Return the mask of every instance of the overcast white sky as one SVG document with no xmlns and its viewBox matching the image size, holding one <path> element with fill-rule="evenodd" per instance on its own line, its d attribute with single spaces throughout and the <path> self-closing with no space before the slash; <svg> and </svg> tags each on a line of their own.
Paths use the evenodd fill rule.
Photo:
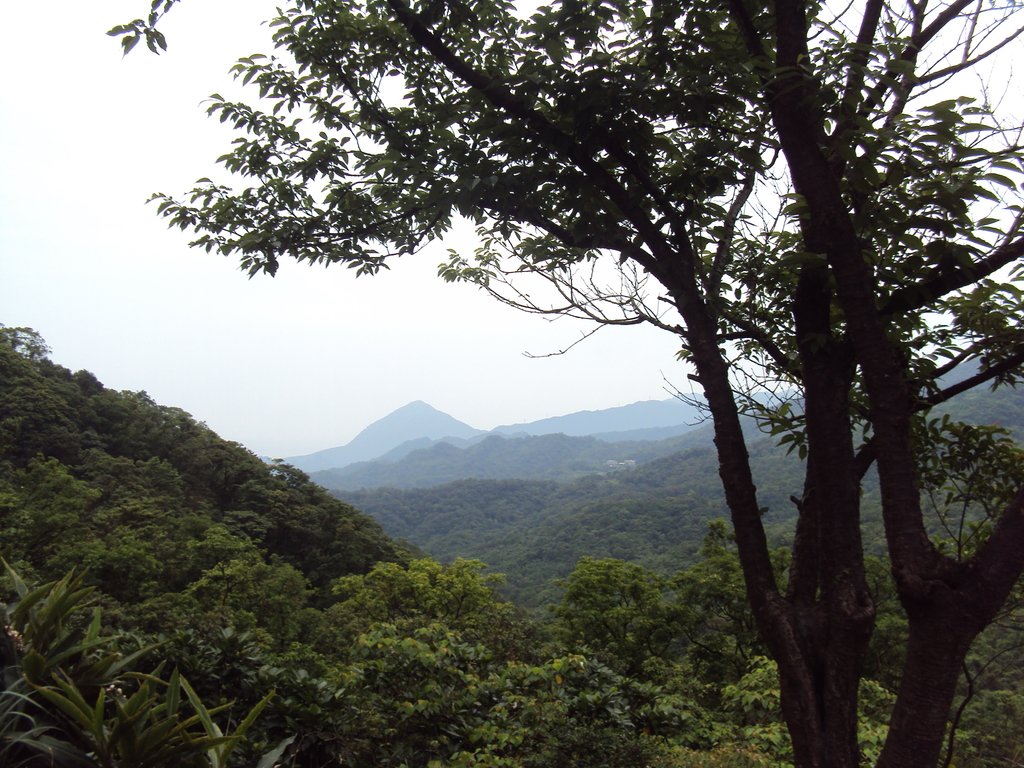
<svg viewBox="0 0 1024 768">
<path fill-rule="evenodd" d="M 478 428 L 667 397 L 665 378 L 684 380 L 672 336 L 650 328 L 607 328 L 563 357 L 528 359 L 523 352 L 546 353 L 570 344 L 581 332 L 569 323 L 518 314 L 468 286 L 447 285 L 434 276 L 443 250 L 406 262 L 379 277 L 355 279 L 349 271 L 283 264 L 277 277 L 248 280 L 232 260 L 188 249 L 183 233 L 169 231 L 145 200 L 152 192 L 182 193 L 198 177 L 215 174 L 214 159 L 226 149 L 231 133 L 205 117 L 202 102 L 209 93 L 231 91 L 228 68 L 239 56 L 270 50 L 269 31 L 259 23 L 272 15 L 275 2 L 264 0 L 186 0 L 164 20 L 171 50 L 158 58 L 141 49 L 122 60 L 118 41 L 105 35 L 107 28 L 145 13 L 149 0 L 60 1 L 5 3 L 0 15 L 0 70 L 5 73 L 0 115 L 0 324 L 35 327 L 52 346 L 54 360 L 72 369 L 91 369 L 109 388 L 146 391 L 160 403 L 183 408 L 221 434 L 267 456 L 296 455 L 346 443 L 365 426 L 410 401 L 420 399 Z"/>
</svg>

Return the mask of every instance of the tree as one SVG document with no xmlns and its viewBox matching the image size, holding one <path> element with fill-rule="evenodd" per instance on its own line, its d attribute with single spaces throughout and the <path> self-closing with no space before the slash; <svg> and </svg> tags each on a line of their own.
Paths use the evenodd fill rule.
<svg viewBox="0 0 1024 768">
<path fill-rule="evenodd" d="M 504 581 L 500 574 L 484 574 L 484 563 L 458 558 L 446 566 L 430 559 L 413 559 L 406 565 L 381 561 L 369 573 L 344 576 L 334 581 L 333 592 L 340 600 L 325 611 L 325 626 L 320 645 L 329 649 L 334 656 L 344 656 L 356 638 L 378 624 L 392 624 L 404 631 L 439 623 L 461 634 L 468 642 L 479 643 L 505 658 L 521 657 L 529 646 L 527 625 L 511 603 L 501 601 L 494 590 Z"/>
<path fill-rule="evenodd" d="M 564 596 L 554 611 L 560 622 L 560 630 L 571 647 L 582 644 L 600 656 L 603 661 L 635 677 L 640 671 L 649 658 L 667 658 L 682 634 L 680 607 L 671 604 L 667 596 L 668 586 L 666 579 L 636 564 L 610 558 L 583 557 L 564 583 Z"/>
<path fill-rule="evenodd" d="M 676 599 L 685 612 L 685 636 L 689 645 L 688 660 L 707 682 L 722 682 L 736 679 L 746 673 L 753 657 L 763 654 L 743 586 L 743 576 L 733 542 L 722 520 L 715 520 L 710 523 L 708 532 L 701 547 L 699 562 L 675 575 L 673 583 Z M 781 569 L 783 564 L 776 561 L 776 568 Z"/>
<path fill-rule="evenodd" d="M 838 8 L 808 2 L 561 0 L 527 15 L 507 1 L 297 0 L 274 21 L 281 58 L 243 58 L 236 73 L 259 88 L 265 110 L 215 98 L 209 111 L 241 133 L 222 164 L 240 180 L 237 189 L 204 179 L 185 201 L 159 196 L 159 210 L 173 224 L 197 233 L 196 245 L 239 257 L 245 271 L 274 273 L 281 258 L 349 266 L 372 275 L 392 257 L 416 252 L 462 217 L 476 223 L 481 243 L 474 257 L 454 253 L 440 271 L 444 279 L 473 281 L 514 306 L 620 324 L 651 323 L 677 335 L 713 421 L 721 474 L 752 611 L 779 671 L 782 708 L 798 766 L 857 766 L 858 683 L 876 615 L 861 548 L 860 489 L 866 471 L 877 467 L 889 560 L 908 623 L 907 653 L 881 766 L 929 766 L 937 761 L 960 666 L 974 637 L 991 621 L 1024 568 L 1024 488 L 1002 497 L 981 543 L 958 559 L 934 542 L 921 496 L 920 467 L 950 432 L 926 428 L 929 409 L 975 386 L 1018 383 L 1024 361 L 1020 130 L 1000 114 L 994 93 L 976 85 L 991 63 L 1017 50 L 1018 8 L 976 0 L 914 1 L 863 0 Z M 770 557 L 740 416 L 750 413 L 806 458 L 804 485 L 792 494 L 799 517 L 784 585 Z M 116 30 L 140 40 L 174 0 L 156 0 L 153 19 Z"/>
</svg>

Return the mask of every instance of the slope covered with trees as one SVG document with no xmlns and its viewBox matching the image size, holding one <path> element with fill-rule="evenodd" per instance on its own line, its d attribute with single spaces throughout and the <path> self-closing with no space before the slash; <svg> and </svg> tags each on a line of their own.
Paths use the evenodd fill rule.
<svg viewBox="0 0 1024 768">
<path fill-rule="evenodd" d="M 667 674 L 633 675 L 611 654 L 593 654 L 577 639 L 527 620 L 492 591 L 499 578 L 483 575 L 483 564 L 460 559 L 448 566 L 410 556 L 369 519 L 328 495 L 291 467 L 265 464 L 240 446 L 224 441 L 180 410 L 158 405 L 143 394 L 108 391 L 87 371 L 71 372 L 49 360 L 44 342 L 28 329 L 0 328 L 0 552 L 6 564 L 0 659 L 0 764 L 33 768 L 154 768 L 294 765 L 431 766 L 702 766 L 707 755 L 741 756 L 747 765 L 764 765 L 766 754 L 727 736 L 742 711 L 676 683 Z"/>
<path fill-rule="evenodd" d="M 544 482 L 521 479 L 489 480 L 487 474 L 457 474 L 468 465 L 453 461 L 443 469 L 464 479 L 425 488 L 393 487 L 331 491 L 374 517 L 391 536 L 404 540 L 445 561 L 458 557 L 480 559 L 506 575 L 505 592 L 518 604 L 535 608 L 557 600 L 560 593 L 553 581 L 564 578 L 582 556 L 621 558 L 667 574 L 693 562 L 706 526 L 711 520 L 728 516 L 709 430 L 700 430 L 684 440 L 697 446 L 625 469 L 595 474 L 569 482 Z M 791 533 L 796 509 L 788 494 L 802 469 L 797 454 L 766 436 L 751 442 L 752 463 L 764 510 L 763 518 L 771 539 L 779 542 Z M 995 392 L 979 391 L 937 410 L 941 414 L 978 426 L 997 425 L 1017 436 L 1024 435 L 1024 391 L 1008 390 Z M 884 553 L 884 532 L 879 510 L 877 478 L 869 477 L 865 484 L 863 544 L 871 555 Z M 927 519 L 930 532 L 941 536 L 943 521 L 932 507 Z M 316 477 L 328 480 L 328 472 Z"/>
<path fill-rule="evenodd" d="M 689 744 L 708 746 L 707 740 L 683 724 L 697 706 L 650 682 L 630 679 L 600 663 L 546 642 L 511 604 L 499 601 L 477 563 L 415 560 L 367 518 L 286 465 L 267 465 L 241 446 L 227 443 L 179 409 L 157 405 L 144 394 L 108 391 L 87 371 L 72 372 L 50 361 L 45 343 L 29 329 L 0 327 L 0 553 L 7 564 L 3 634 L 0 638 L 0 762 L 5 765 L 143 768 L 272 764 L 385 766 L 602 764 L 609 755 L 622 765 L 645 765 Z"/>
<path fill-rule="evenodd" d="M 372 516 L 391 535 L 407 541 L 444 560 L 460 557 L 480 559 L 507 575 L 507 593 L 523 606 L 538 607 L 556 599 L 555 579 L 566 577 L 581 556 L 624 558 L 667 573 L 693 561 L 709 520 L 727 516 L 712 448 L 706 446 L 605 474 L 597 474 L 566 483 L 519 480 L 468 479 L 429 488 L 333 491 Z M 792 507 L 784 495 L 784 479 L 800 472 L 796 458 L 774 450 L 767 440 L 758 447 L 758 475 L 776 491 L 765 495 L 772 519 L 781 525 L 792 518 Z"/>
<path fill-rule="evenodd" d="M 43 341 L 26 329 L 0 328 L 0 496 L 3 512 L 0 531 L 5 557 L 29 578 L 53 579 L 73 566 L 84 566 L 106 596 L 137 611 L 167 610 L 164 598 L 196 582 L 211 565 L 226 559 L 268 569 L 259 579 L 240 571 L 237 580 L 306 578 L 321 600 L 331 580 L 352 572 L 364 572 L 378 562 L 407 556 L 368 517 L 332 498 L 298 471 L 284 465 L 268 465 L 240 445 L 227 442 L 179 409 L 157 405 L 144 393 L 109 391 L 87 370 L 74 373 L 50 361 Z"/>
</svg>

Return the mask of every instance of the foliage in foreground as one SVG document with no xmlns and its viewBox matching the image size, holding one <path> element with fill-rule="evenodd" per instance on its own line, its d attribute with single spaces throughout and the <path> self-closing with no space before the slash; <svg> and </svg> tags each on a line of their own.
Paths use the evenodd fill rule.
<svg viewBox="0 0 1024 768">
<path fill-rule="evenodd" d="M 84 586 L 82 576 L 73 574 L 30 590 L 15 572 L 4 563 L 17 597 L 4 607 L 4 631 L 2 661 L 3 688 L 0 692 L 0 756 L 6 765 L 37 766 L 99 766 L 103 768 L 227 768 L 233 751 L 272 696 L 270 692 L 226 733 L 214 719 L 229 706 L 209 710 L 177 669 L 165 676 L 162 663 L 146 672 L 145 660 L 155 649 L 150 646 L 127 652 L 120 651 L 115 638 L 101 635 L 99 610 L 92 611 L 91 621 L 85 618 L 96 589 Z"/>
<path fill-rule="evenodd" d="M 93 602 L 98 593 L 75 574 L 31 590 L 12 571 L 13 599 L 6 609 L 4 669 L 0 730 L 5 764 L 77 766 L 270 765 L 280 758 L 296 765 L 430 766 L 656 766 L 660 768 L 786 766 L 794 760 L 781 714 L 776 670 L 750 632 L 734 559 L 719 529 L 705 543 L 706 559 L 667 584 L 656 575 L 617 560 L 581 561 L 553 627 L 564 641 L 521 634 L 518 645 L 503 634 L 512 618 L 489 635 L 481 629 L 512 608 L 498 600 L 475 564 L 415 561 L 406 568 L 384 563 L 365 577 L 338 582 L 345 597 L 324 624 L 343 624 L 351 639 L 343 650 L 331 644 L 294 645 L 284 654 L 273 652 L 274 641 L 242 631 L 185 629 L 149 646 L 130 636 L 103 634 Z M 872 764 L 883 742 L 892 693 L 868 680 L 862 690 L 861 750 L 865 764 Z M 1024 701 L 1021 691 L 985 685 L 971 723 L 984 716 L 990 729 L 1003 722 L 1010 733 Z M 957 754 L 980 766 L 998 766 L 1014 745 L 968 728 L 959 735 Z M 360 606 L 390 612 L 390 622 L 360 615 Z M 459 617 L 449 609 L 470 594 Z M 595 579 L 604 583 L 600 591 L 581 588 Z"/>
</svg>

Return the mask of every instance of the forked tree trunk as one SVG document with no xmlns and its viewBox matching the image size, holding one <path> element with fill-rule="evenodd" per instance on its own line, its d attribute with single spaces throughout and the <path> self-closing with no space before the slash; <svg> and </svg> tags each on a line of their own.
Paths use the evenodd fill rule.
<svg viewBox="0 0 1024 768">
<path fill-rule="evenodd" d="M 744 439 L 728 375 L 728 365 L 715 341 L 713 320 L 698 296 L 691 293 L 676 303 L 687 322 L 689 344 L 712 415 L 721 476 L 732 518 L 749 598 L 759 629 L 779 667 L 783 711 L 793 742 L 796 764 L 802 768 L 856 768 L 861 763 L 857 738 L 858 684 L 874 621 L 874 607 L 865 582 L 859 526 L 859 485 L 848 414 L 849 388 L 853 369 L 844 351 L 833 345 L 809 355 L 805 373 L 807 381 L 808 438 L 811 454 L 799 520 L 788 594 L 780 593 L 771 564 Z M 805 332 L 813 337 L 819 322 L 827 322 L 829 303 L 821 285 L 807 287 L 807 315 L 813 318 Z"/>
<path fill-rule="evenodd" d="M 890 723 L 890 732 L 878 765 L 882 768 L 934 768 L 939 759 L 962 664 L 975 637 L 993 621 L 1024 569 L 1024 491 L 1023 487 L 1005 508 L 986 542 L 969 561 L 955 563 L 948 560 L 938 560 L 930 566 L 919 564 L 915 572 L 907 567 L 910 577 L 898 578 L 901 596 L 909 617 L 909 637 L 900 688 Z"/>
<path fill-rule="evenodd" d="M 857 688 L 860 677 L 860 668 L 856 661 L 862 658 L 866 648 L 862 630 L 846 634 L 840 628 L 850 622 L 825 619 L 816 627 L 832 639 L 805 637 L 802 643 L 808 645 L 808 654 L 797 660 L 778 656 L 783 711 L 793 745 L 795 763 L 802 768 L 855 768 L 860 765 L 860 753 L 857 738 Z"/>
</svg>

